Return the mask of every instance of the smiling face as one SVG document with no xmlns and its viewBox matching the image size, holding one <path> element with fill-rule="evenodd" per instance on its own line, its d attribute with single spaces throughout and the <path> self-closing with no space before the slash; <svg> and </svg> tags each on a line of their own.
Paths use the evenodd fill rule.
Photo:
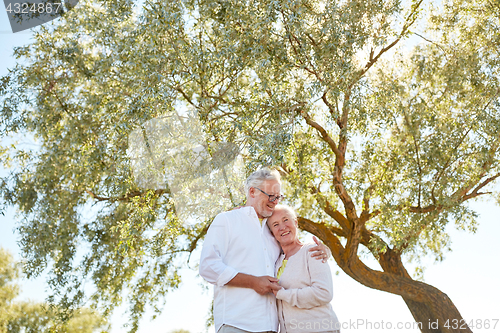
<svg viewBox="0 0 500 333">
<path fill-rule="evenodd" d="M 297 221 L 296 217 L 284 208 L 277 208 L 274 212 L 270 218 L 268 218 L 267 223 L 269 228 L 275 239 L 279 242 L 281 246 L 285 246 L 298 241 L 297 234 Z"/>
<path fill-rule="evenodd" d="M 256 188 L 252 187 L 249 191 L 248 204 L 254 208 L 259 218 L 264 218 L 268 217 L 272 215 L 275 207 L 278 203 L 278 199 L 271 203 L 268 196 L 260 191 Z M 268 194 L 277 196 L 280 195 L 281 186 L 279 182 L 275 180 L 265 180 L 262 184 L 256 187 Z"/>
</svg>

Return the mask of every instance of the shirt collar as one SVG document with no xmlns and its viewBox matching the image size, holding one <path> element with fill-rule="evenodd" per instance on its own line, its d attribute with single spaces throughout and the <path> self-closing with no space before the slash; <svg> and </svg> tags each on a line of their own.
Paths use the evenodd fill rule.
<svg viewBox="0 0 500 333">
<path fill-rule="evenodd" d="M 248 216 L 253 217 L 258 219 L 257 213 L 256 212 L 254 208 L 255 207 L 250 206 L 246 206 L 242 208 L 241 208 Z"/>
<path fill-rule="evenodd" d="M 246 206 L 242 208 L 241 208 L 247 215 L 253 218 L 258 219 L 258 216 L 254 208 L 255 207 L 250 206 Z M 263 218 L 263 225 L 267 220 L 267 218 Z"/>
</svg>

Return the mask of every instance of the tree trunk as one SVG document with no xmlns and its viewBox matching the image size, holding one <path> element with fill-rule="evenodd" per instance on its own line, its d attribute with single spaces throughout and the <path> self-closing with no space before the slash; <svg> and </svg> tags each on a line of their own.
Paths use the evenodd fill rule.
<svg viewBox="0 0 500 333">
<path fill-rule="evenodd" d="M 415 320 L 419 325 L 421 332 L 426 333 L 453 333 L 472 332 L 451 300 L 446 294 L 434 287 L 418 281 L 414 281 L 408 273 L 403 264 L 399 253 L 390 249 L 379 256 L 379 262 L 383 269 L 386 273 L 398 275 L 412 282 L 417 285 L 422 289 L 424 301 L 414 299 L 405 295 L 401 295 L 407 305 Z"/>
<path fill-rule="evenodd" d="M 390 249 L 380 255 L 378 260 L 383 271 L 374 270 L 365 265 L 357 256 L 349 256 L 337 237 L 324 223 L 307 223 L 299 218 L 299 227 L 317 236 L 331 249 L 333 257 L 341 269 L 352 278 L 364 285 L 371 288 L 384 291 L 402 296 L 420 329 L 424 333 L 472 333 L 459 312 L 447 295 L 436 288 L 423 282 L 413 280 L 403 265 L 400 254 Z"/>
<path fill-rule="evenodd" d="M 413 317 L 417 323 L 421 323 L 419 327 L 422 333 L 440 333 L 444 332 L 440 330 L 439 327 L 435 328 L 434 321 L 430 319 L 435 317 L 431 309 L 425 303 L 421 302 L 417 302 L 410 299 L 406 297 L 402 297 L 411 312 Z"/>
<path fill-rule="evenodd" d="M 424 302 L 415 301 L 409 297 L 401 296 L 407 305 L 416 323 L 419 323 L 420 330 L 424 333 L 442 333 L 438 325 L 436 328 L 435 321 L 431 318 L 436 318 L 431 308 Z M 385 272 L 394 274 L 411 279 L 411 277 L 403 265 L 401 259 L 400 255 L 389 249 L 385 253 L 380 255 L 379 262 Z"/>
</svg>

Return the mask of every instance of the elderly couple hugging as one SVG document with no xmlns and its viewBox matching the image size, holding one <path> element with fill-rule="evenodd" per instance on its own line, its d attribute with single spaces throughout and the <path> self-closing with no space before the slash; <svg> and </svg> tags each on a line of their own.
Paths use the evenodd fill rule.
<svg viewBox="0 0 500 333">
<path fill-rule="evenodd" d="M 329 250 L 315 239 L 318 244 L 304 244 L 299 240 L 297 232 L 297 219 L 293 209 L 277 203 L 282 199 L 280 192 L 280 175 L 276 170 L 261 169 L 249 176 L 245 183 L 247 202 L 245 207 L 222 213 L 215 218 L 206 235 L 201 255 L 199 272 L 203 278 L 214 285 L 214 318 L 216 333 L 261 332 L 339 332 L 339 323 L 330 303 L 333 295 L 332 276 L 327 261 Z"/>
</svg>

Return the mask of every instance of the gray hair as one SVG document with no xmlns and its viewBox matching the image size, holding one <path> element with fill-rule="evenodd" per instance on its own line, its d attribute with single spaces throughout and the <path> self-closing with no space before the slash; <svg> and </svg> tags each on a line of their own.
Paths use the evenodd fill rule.
<svg viewBox="0 0 500 333">
<path fill-rule="evenodd" d="M 283 210 L 290 214 L 291 215 L 293 219 L 297 219 L 297 216 L 294 209 L 290 206 L 283 204 L 279 204 L 277 205 L 276 205 L 273 213 L 279 210 Z"/>
<path fill-rule="evenodd" d="M 276 170 L 272 170 L 268 168 L 262 168 L 252 173 L 246 180 L 244 186 L 245 195 L 248 197 L 249 195 L 249 191 L 251 187 L 257 187 L 261 186 L 264 181 L 269 180 L 275 180 L 281 183 L 280 178 L 280 173 Z"/>
</svg>

